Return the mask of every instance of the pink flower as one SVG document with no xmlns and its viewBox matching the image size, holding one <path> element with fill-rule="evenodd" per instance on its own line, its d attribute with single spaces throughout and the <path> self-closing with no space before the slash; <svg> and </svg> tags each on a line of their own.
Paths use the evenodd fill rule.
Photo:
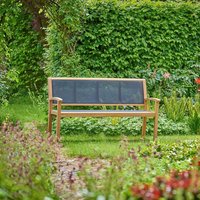
<svg viewBox="0 0 200 200">
<path fill-rule="evenodd" d="M 169 72 L 165 72 L 163 75 L 164 78 L 166 79 L 170 78 L 171 74 Z"/>
</svg>

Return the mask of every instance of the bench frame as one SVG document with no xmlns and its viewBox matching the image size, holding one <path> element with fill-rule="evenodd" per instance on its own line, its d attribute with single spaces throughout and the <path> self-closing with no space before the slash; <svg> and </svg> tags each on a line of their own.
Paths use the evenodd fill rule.
<svg viewBox="0 0 200 200">
<path fill-rule="evenodd" d="M 49 106 L 48 113 L 48 132 L 51 133 L 52 131 L 52 122 L 53 116 L 57 116 L 56 123 L 56 134 L 58 142 L 60 139 L 60 124 L 61 118 L 66 117 L 141 117 L 143 118 L 142 133 L 143 140 L 146 134 L 146 130 L 147 118 L 154 118 L 154 133 L 153 138 L 154 142 L 157 138 L 158 122 L 159 109 L 159 105 L 160 99 L 156 98 L 147 98 L 146 81 L 145 79 L 139 79 L 105 78 L 58 78 L 60 77 L 54 78 L 50 77 L 49 79 L 48 77 L 48 108 Z M 113 81 L 117 80 L 118 81 L 129 81 L 133 80 L 139 81 L 143 81 L 144 99 L 144 104 L 89 104 L 77 104 L 70 103 L 64 104 L 62 99 L 58 97 L 53 97 L 52 94 L 52 80 L 99 80 L 103 81 L 104 80 L 108 81 L 109 80 Z M 112 111 L 108 112 L 109 111 L 95 112 L 87 112 L 87 110 L 74 112 L 66 112 L 62 111 L 62 106 L 128 106 L 139 106 L 144 108 L 144 110 L 143 111 L 131 112 L 126 112 L 126 110 L 118 112 L 117 111 L 113 112 Z M 154 104 L 154 110 L 150 111 L 148 107 L 148 102 L 153 100 Z M 54 107 L 58 108 L 55 111 Z"/>
</svg>

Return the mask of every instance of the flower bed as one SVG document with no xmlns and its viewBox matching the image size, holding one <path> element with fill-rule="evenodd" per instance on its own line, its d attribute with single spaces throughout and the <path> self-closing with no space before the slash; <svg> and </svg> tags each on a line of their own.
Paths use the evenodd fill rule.
<svg viewBox="0 0 200 200">
<path fill-rule="evenodd" d="M 192 169 L 194 170 L 188 170 L 180 172 L 174 171 L 170 174 L 169 178 L 161 177 L 157 177 L 155 182 L 152 184 L 145 184 L 133 186 L 131 189 L 132 193 L 132 195 L 138 199 L 151 200 L 156 200 L 161 198 L 168 199 L 177 199 L 175 198 L 184 199 L 200 199 L 200 170 L 196 169 Z M 199 161 L 197 162 L 196 163 L 198 169 L 200 166 L 200 161 Z"/>
</svg>

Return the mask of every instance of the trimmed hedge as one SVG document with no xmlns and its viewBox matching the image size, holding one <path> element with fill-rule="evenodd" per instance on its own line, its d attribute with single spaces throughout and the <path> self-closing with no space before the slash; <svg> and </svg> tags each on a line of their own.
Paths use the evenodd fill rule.
<svg viewBox="0 0 200 200">
<path fill-rule="evenodd" d="M 47 62 L 46 68 L 49 76 L 66 76 L 89 77 L 123 77 L 146 78 L 148 86 L 149 94 L 160 97 L 165 96 L 170 96 L 172 89 L 176 89 L 179 95 L 194 96 L 196 89 L 193 79 L 200 76 L 200 65 L 199 61 L 200 43 L 200 4 L 196 3 L 183 2 L 179 3 L 175 2 L 131 1 L 104 0 L 98 1 L 92 0 L 90 3 L 77 0 L 73 3 L 69 1 L 60 0 L 59 5 L 51 8 L 50 23 L 47 29 L 47 37 L 48 47 L 45 54 Z M 171 77 L 164 76 L 169 73 Z"/>
<path fill-rule="evenodd" d="M 98 1 L 90 4 L 87 8 L 87 12 L 82 34 L 81 33 L 79 44 L 77 49 L 80 55 L 82 66 L 93 71 L 100 71 L 106 74 L 109 73 L 115 73 L 117 77 L 118 74 L 127 76 L 125 71 L 130 70 L 136 73 L 139 69 L 148 67 L 155 68 L 163 68 L 169 71 L 179 68 L 184 69 L 191 65 L 191 62 L 197 61 L 198 54 L 200 51 L 200 4 L 184 3 L 160 2 L 143 1 L 135 3 L 134 2 L 130 3 L 115 1 Z"/>
</svg>

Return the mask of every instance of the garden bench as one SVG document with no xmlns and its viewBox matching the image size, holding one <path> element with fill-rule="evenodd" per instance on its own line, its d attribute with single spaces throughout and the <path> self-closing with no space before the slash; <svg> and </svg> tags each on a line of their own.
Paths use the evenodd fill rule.
<svg viewBox="0 0 200 200">
<path fill-rule="evenodd" d="M 159 104 L 160 100 L 156 98 L 147 98 L 146 82 L 145 79 L 134 79 L 104 78 L 48 78 L 49 111 L 48 112 L 48 132 L 52 133 L 52 117 L 56 115 L 56 131 L 57 139 L 60 140 L 60 124 L 61 118 L 66 117 L 143 117 L 142 134 L 142 138 L 144 138 L 146 133 L 146 123 L 148 117 L 154 118 L 154 132 L 153 139 L 156 140 L 157 136 L 158 122 L 158 118 Z M 125 109 L 122 110 L 118 109 L 98 110 L 94 109 L 90 110 L 86 109 L 76 110 L 78 109 L 63 109 L 62 110 L 63 106 L 78 106 L 85 107 L 85 106 L 94 108 L 94 106 L 108 106 L 112 107 L 115 106 L 118 108 L 118 106 L 122 106 L 123 108 L 127 106 L 135 106 L 140 109 L 135 110 Z M 153 111 L 148 109 L 148 101 L 153 101 L 155 102 Z"/>
</svg>

